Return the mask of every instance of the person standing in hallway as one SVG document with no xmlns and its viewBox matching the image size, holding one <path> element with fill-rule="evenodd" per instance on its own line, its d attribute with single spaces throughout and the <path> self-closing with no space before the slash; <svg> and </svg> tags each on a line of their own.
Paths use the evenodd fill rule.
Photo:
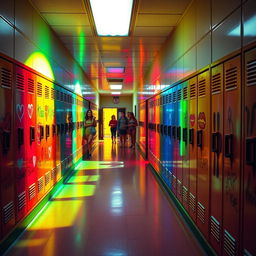
<svg viewBox="0 0 256 256">
<path fill-rule="evenodd" d="M 88 109 L 90 110 L 87 110 L 85 118 L 85 126 L 84 139 L 86 140 L 87 144 L 87 151 L 86 155 L 88 159 L 89 158 L 91 157 L 93 141 L 94 137 L 96 134 L 96 120 L 93 116 L 92 110 Z"/>
<path fill-rule="evenodd" d="M 111 135 L 112 143 L 115 143 L 116 145 L 116 137 L 117 125 L 117 121 L 114 114 L 113 116 L 112 114 L 112 118 L 109 123 L 109 124 L 111 131 Z"/>
<path fill-rule="evenodd" d="M 127 117 L 126 117 L 124 112 L 121 112 L 121 115 L 119 119 L 118 118 L 118 123 L 117 128 L 118 126 L 118 132 L 120 137 L 121 147 L 124 147 L 125 146 L 127 131 L 128 125 L 128 121 Z"/>
<path fill-rule="evenodd" d="M 133 112 L 129 112 L 128 115 L 128 132 L 130 136 L 131 140 L 131 144 L 130 148 L 131 148 L 135 149 L 136 137 L 136 128 L 138 125 L 138 123 L 135 117 Z"/>
</svg>

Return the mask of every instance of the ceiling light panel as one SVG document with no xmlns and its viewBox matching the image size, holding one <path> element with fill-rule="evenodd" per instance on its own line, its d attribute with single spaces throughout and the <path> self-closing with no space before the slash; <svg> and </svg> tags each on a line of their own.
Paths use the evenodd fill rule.
<svg viewBox="0 0 256 256">
<path fill-rule="evenodd" d="M 107 67 L 106 69 L 107 73 L 124 73 L 125 69 L 124 67 Z"/>
<path fill-rule="evenodd" d="M 111 90 L 121 90 L 122 89 L 122 85 L 120 84 L 121 85 L 115 84 L 111 84 L 110 86 Z"/>
<path fill-rule="evenodd" d="M 90 3 L 94 20 L 96 26 L 97 34 L 100 36 L 128 36 L 130 24 L 132 8 L 133 4 L 133 0 L 90 0 Z"/>
<path fill-rule="evenodd" d="M 112 95 L 120 95 L 122 93 L 120 92 L 111 92 Z"/>
</svg>

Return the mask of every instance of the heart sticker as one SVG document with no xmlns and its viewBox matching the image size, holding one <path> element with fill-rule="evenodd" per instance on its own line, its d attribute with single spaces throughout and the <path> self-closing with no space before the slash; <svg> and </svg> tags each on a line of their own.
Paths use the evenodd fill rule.
<svg viewBox="0 0 256 256">
<path fill-rule="evenodd" d="M 23 104 L 17 104 L 16 107 L 16 112 L 18 117 L 21 123 L 24 113 L 24 108 Z"/>
<path fill-rule="evenodd" d="M 28 108 L 27 109 L 29 118 L 31 119 L 33 114 L 33 104 L 28 104 Z"/>
<path fill-rule="evenodd" d="M 34 168 L 36 165 L 36 156 L 34 156 L 32 158 Z"/>
</svg>

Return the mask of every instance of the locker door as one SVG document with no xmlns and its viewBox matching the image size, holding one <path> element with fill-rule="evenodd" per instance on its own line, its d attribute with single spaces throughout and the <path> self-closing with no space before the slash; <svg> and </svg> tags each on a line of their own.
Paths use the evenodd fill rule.
<svg viewBox="0 0 256 256">
<path fill-rule="evenodd" d="M 167 185 L 168 183 L 168 174 L 167 163 L 167 159 L 169 147 L 168 136 L 167 138 L 166 130 L 168 119 L 167 121 L 168 116 L 167 107 L 168 106 L 166 100 L 167 92 L 164 92 L 163 95 L 163 99 L 162 112 L 163 110 L 162 117 L 162 129 L 161 133 L 163 146 L 162 151 L 162 167 L 163 177 L 166 183 Z"/>
<path fill-rule="evenodd" d="M 183 205 L 188 212 L 189 208 L 189 202 L 188 198 L 189 184 L 189 151 L 188 130 L 189 132 L 188 125 L 188 113 L 189 111 L 188 106 L 189 108 L 188 101 L 188 82 L 184 82 L 183 86 L 181 108 L 182 117 L 181 122 L 181 128 L 182 134 L 180 150 L 181 150 L 182 162 L 183 181 L 181 182 L 183 183 L 182 190 L 182 195 Z"/>
<path fill-rule="evenodd" d="M 26 73 L 24 69 L 16 65 L 15 70 L 15 91 L 14 96 L 15 94 L 14 104 L 15 108 L 14 121 L 14 132 L 15 136 L 14 145 L 14 164 L 15 172 L 16 194 L 16 220 L 17 222 L 24 217 L 27 211 L 26 184 L 26 174 L 25 143 L 25 139 L 28 135 L 28 128 L 26 124 L 26 114 L 27 110 L 26 108 L 27 104 L 26 99 L 27 89 L 27 85 L 25 82 L 26 77 Z"/>
<path fill-rule="evenodd" d="M 182 104 L 182 94 L 183 84 L 181 84 L 177 86 L 177 111 L 176 122 L 177 126 L 176 135 L 176 161 L 177 181 L 177 197 L 182 204 L 182 193 L 183 179 L 182 160 L 182 125 L 183 121 Z"/>
<path fill-rule="evenodd" d="M 43 196 L 45 192 L 45 159 L 45 149 L 46 145 L 45 132 L 45 115 L 44 96 L 45 92 L 44 79 L 37 75 L 36 80 L 36 100 L 37 104 L 36 115 L 37 120 L 36 129 L 36 153 L 37 159 L 36 163 L 37 173 L 37 186 L 38 200 L 40 200 Z"/>
<path fill-rule="evenodd" d="M 56 164 L 56 180 L 58 181 L 61 177 L 61 114 L 60 101 L 60 97 L 59 86 L 55 85 L 55 107 L 56 125 Z"/>
<path fill-rule="evenodd" d="M 240 158 L 241 154 L 240 146 L 241 142 L 241 87 L 240 56 L 224 63 L 224 137 L 224 165 L 223 170 L 224 180 L 223 203 L 223 228 L 224 234 L 223 249 L 224 247 L 223 255 L 238 255 L 239 224 L 240 200 L 240 190 L 241 168 Z"/>
<path fill-rule="evenodd" d="M 36 163 L 37 159 L 36 150 L 36 138 L 35 140 L 36 129 L 36 75 L 27 71 L 26 72 L 26 80 L 27 86 L 25 119 L 26 125 L 25 140 L 24 145 L 25 143 L 25 161 L 26 165 L 25 167 L 27 171 L 26 180 L 27 192 L 27 196 L 28 200 L 27 201 L 28 211 L 30 211 L 35 205 L 37 201 L 37 190 L 36 192 L 37 176 Z"/>
<path fill-rule="evenodd" d="M 216 251 L 220 254 L 221 250 L 222 236 L 221 237 L 222 229 L 222 204 L 223 182 L 223 151 L 222 147 L 223 143 L 223 64 L 213 67 L 211 71 L 211 197 L 210 204 L 211 202 L 210 232 L 210 240 L 211 244 Z"/>
<path fill-rule="evenodd" d="M 12 228 L 15 224 L 15 192 L 14 188 L 15 184 L 14 167 L 13 165 L 14 147 L 13 145 L 14 137 L 13 122 L 13 79 L 13 65 L 5 60 L 0 58 L 0 137 L 1 141 L 0 148 L 0 185 L 0 205 L 1 209 L 0 222 L 0 238 L 6 235 Z"/>
<path fill-rule="evenodd" d="M 196 222 L 197 204 L 197 146 L 196 142 L 197 120 L 197 77 L 193 77 L 188 81 L 189 85 L 189 213 L 192 219 Z"/>
<path fill-rule="evenodd" d="M 245 110 L 244 131 L 245 135 L 244 146 L 244 186 L 243 190 L 244 206 L 243 222 L 244 226 L 243 239 L 243 243 L 244 255 L 256 255 L 255 236 L 256 238 L 256 218 L 255 220 L 256 212 L 256 146 L 256 120 L 255 122 L 256 114 L 256 82 L 255 78 L 256 68 L 256 48 L 250 51 L 245 54 Z"/>
<path fill-rule="evenodd" d="M 155 156 L 156 154 L 156 169 L 159 174 L 160 174 L 160 154 L 161 150 L 160 131 L 161 118 L 160 113 L 161 115 L 160 108 L 160 97 L 158 94 L 157 98 L 156 96 L 157 102 L 155 114 L 156 122 L 157 126 L 156 139 Z"/>
<path fill-rule="evenodd" d="M 199 228 L 206 237 L 208 237 L 209 205 L 209 189 L 210 181 L 209 183 L 210 173 L 210 111 L 210 99 L 209 72 L 208 70 L 198 75 L 198 99 L 197 122 L 197 150 L 198 164 L 197 187 L 197 197 L 198 201 L 197 206 L 197 224 Z"/>
</svg>

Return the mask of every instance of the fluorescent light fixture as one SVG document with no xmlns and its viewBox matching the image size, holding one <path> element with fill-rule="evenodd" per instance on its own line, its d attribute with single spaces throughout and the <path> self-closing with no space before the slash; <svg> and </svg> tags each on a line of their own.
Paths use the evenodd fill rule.
<svg viewBox="0 0 256 256">
<path fill-rule="evenodd" d="M 111 90 L 121 90 L 122 89 L 122 85 L 120 84 L 111 84 L 110 86 Z"/>
<path fill-rule="evenodd" d="M 122 93 L 120 92 L 111 92 L 112 95 L 120 95 Z"/>
<path fill-rule="evenodd" d="M 124 73 L 125 69 L 124 67 L 107 67 L 106 69 L 107 73 Z"/>
<path fill-rule="evenodd" d="M 97 34 L 100 36 L 128 36 L 129 32 L 130 23 L 133 3 L 133 0 L 90 0 L 90 3 L 94 20 L 96 26 Z"/>
</svg>

